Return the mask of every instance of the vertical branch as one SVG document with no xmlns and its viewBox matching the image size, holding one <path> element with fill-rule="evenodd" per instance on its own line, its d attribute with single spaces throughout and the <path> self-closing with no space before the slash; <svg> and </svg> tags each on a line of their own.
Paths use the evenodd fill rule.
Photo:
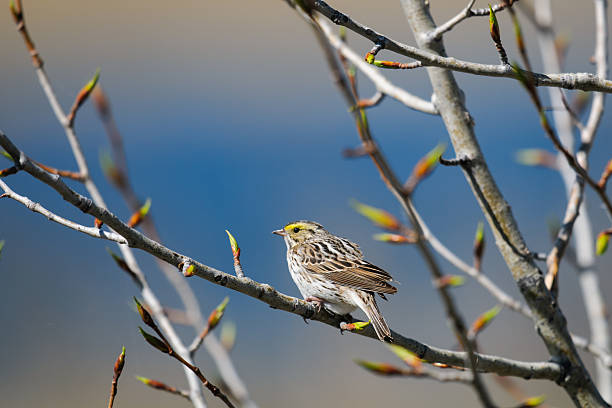
<svg viewBox="0 0 612 408">
<path fill-rule="evenodd" d="M 579 215 L 574 224 L 574 237 L 573 244 L 575 249 L 579 280 L 591 333 L 591 341 L 593 345 L 607 352 L 610 347 L 609 327 L 605 313 L 605 304 L 602 294 L 598 276 L 595 270 L 595 250 L 593 246 L 593 233 L 585 197 L 578 211 Z M 535 4 L 535 16 L 537 24 L 537 34 L 545 70 L 560 72 L 562 67 L 554 45 L 555 38 L 552 23 L 552 10 L 550 0 L 538 0 Z M 594 54 L 598 77 L 605 78 L 608 72 L 607 61 L 607 0 L 595 0 L 595 50 Z M 580 133 L 581 145 L 576 155 L 578 163 L 584 168 L 588 169 L 588 154 L 604 111 L 605 93 L 595 93 L 587 123 Z M 572 115 L 566 110 L 557 110 L 553 111 L 553 119 L 561 140 L 569 150 L 573 150 Z M 599 390 L 606 401 L 612 401 L 612 371 L 598 358 L 595 363 L 597 384 Z M 575 174 L 566 162 L 559 156 L 558 165 L 560 174 L 563 180 L 569 200 L 571 201 L 579 184 Z M 550 88 L 549 93 L 552 106 L 563 106 L 561 91 Z"/>
<path fill-rule="evenodd" d="M 42 61 L 28 33 L 25 22 L 21 0 L 16 0 L 10 7 L 18 30 L 23 36 L 27 49 L 33 57 L 33 65 L 44 93 L 58 121 L 63 127 L 79 169 L 85 187 L 95 204 L 103 208 L 107 208 L 102 196 L 90 176 L 89 169 L 79 141 L 74 130 L 74 121 L 69 119 L 61 106 L 53 89 L 50 81 L 43 67 Z M 143 272 L 141 270 L 131 249 L 126 244 L 118 244 L 120 250 L 128 265 L 133 270 L 141 285 L 141 295 L 151 309 L 172 346 L 180 355 L 187 355 L 188 351 L 164 313 L 162 306 L 154 293 L 148 285 Z M 196 375 L 186 367 L 183 367 L 190 386 L 190 397 L 193 404 L 198 408 L 206 408 L 200 384 Z"/>
<path fill-rule="evenodd" d="M 125 152 L 123 138 L 116 124 L 109 99 L 99 86 L 94 89 L 92 96 L 101 120 L 105 128 L 112 147 L 113 157 L 116 166 L 117 176 L 111 179 L 130 209 L 135 212 L 140 208 L 141 204 L 130 180 L 128 168 L 128 162 Z M 245 407 L 255 408 L 257 406 L 251 398 L 246 386 L 238 374 L 230 357 L 215 335 L 211 333 L 204 340 L 204 345 L 215 363 L 222 378 L 234 397 Z M 200 332 L 205 325 L 201 310 L 200 305 L 193 291 L 182 274 L 176 272 L 174 268 L 167 263 L 155 258 L 158 265 L 179 296 L 189 321 L 196 333 Z M 149 237 L 158 242 L 162 241 L 152 217 L 148 216 L 143 219 L 142 228 Z"/>
<path fill-rule="evenodd" d="M 469 161 L 469 166 L 462 166 L 465 175 L 496 237 L 495 241 L 518 286 L 533 313 L 533 319 L 538 333 L 552 356 L 565 362 L 571 374 L 563 378 L 560 383 L 576 405 L 591 406 L 606 405 L 587 372 L 567 329 L 565 318 L 551 294 L 545 286 L 542 275 L 529 252 L 509 207 L 489 170 L 474 133 L 472 121 L 464 103 L 464 95 L 456 82 L 452 71 L 436 67 L 427 67 L 427 71 L 436 96 L 436 103 L 446 127 L 458 158 Z M 422 51 L 430 52 L 442 57 L 446 56 L 443 40 L 430 41 L 423 35 L 436 29 L 425 0 L 401 0 L 409 24 Z"/>
</svg>

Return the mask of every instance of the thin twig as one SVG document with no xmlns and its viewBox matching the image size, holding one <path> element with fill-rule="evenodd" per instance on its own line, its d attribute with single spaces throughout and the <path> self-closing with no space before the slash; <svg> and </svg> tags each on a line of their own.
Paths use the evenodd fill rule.
<svg viewBox="0 0 612 408">
<path fill-rule="evenodd" d="M 117 393 L 118 385 L 118 381 L 123 369 L 125 362 L 125 347 L 123 347 L 122 351 L 116 360 L 115 365 L 114 363 L 113 378 L 111 384 L 111 388 L 110 392 L 109 401 L 107 407 L 112 408 L 114 403 L 115 398 Z"/>
<path fill-rule="evenodd" d="M 446 22 L 440 25 L 433 31 L 427 34 L 433 40 L 437 40 L 442 37 L 443 34 L 451 30 L 458 24 L 464 20 L 474 15 L 472 10 L 475 0 L 470 0 L 465 8 L 456 15 Z"/>
<path fill-rule="evenodd" d="M 55 222 L 66 227 L 93 237 L 116 242 L 119 244 L 127 244 L 127 240 L 115 232 L 109 232 L 93 227 L 87 227 L 66 219 L 51 212 L 38 203 L 34 202 L 28 198 L 15 193 L 7 184 L 0 180 L 0 187 L 5 193 L 0 196 L 0 198 L 5 197 L 10 198 L 22 204 L 31 211 L 41 214 L 51 221 Z"/>
<path fill-rule="evenodd" d="M 115 185 L 132 211 L 137 211 L 142 204 L 137 195 L 130 180 L 126 156 L 124 147 L 123 138 L 116 124 L 109 99 L 99 85 L 94 89 L 92 97 L 105 128 L 112 147 L 113 157 L 117 167 L 118 179 L 113 179 Z M 227 351 L 223 348 L 215 335 L 212 333 L 204 338 L 204 345 L 215 363 L 224 382 L 231 391 L 232 395 L 238 400 L 243 408 L 257 408 L 256 404 L 252 399 L 245 384 L 238 374 L 233 362 Z M 191 287 L 187 283 L 185 278 L 179 274 L 167 263 L 154 258 L 167 279 L 175 289 L 180 298 L 190 325 L 194 328 L 197 335 L 205 325 L 201 310 L 200 305 Z M 162 242 L 153 219 L 150 215 L 143 220 L 142 229 L 149 237 L 158 242 Z"/>
<path fill-rule="evenodd" d="M 172 394 L 180 396 L 188 400 L 190 399 L 188 391 L 179 389 L 168 385 L 159 381 L 153 380 L 148 378 L 137 376 L 136 378 L 144 384 L 152 388 L 168 392 Z"/>
<path fill-rule="evenodd" d="M 430 102 L 413 95 L 401 88 L 394 85 L 371 65 L 365 62 L 362 57 L 356 53 L 341 40 L 332 30 L 328 23 L 324 21 L 319 21 L 322 30 L 328 38 L 331 45 L 336 49 L 374 83 L 378 91 L 402 103 L 408 107 L 415 110 L 434 115 L 438 114 L 437 108 Z"/>
<path fill-rule="evenodd" d="M 33 64 L 41 86 L 58 121 L 63 127 L 79 169 L 85 187 L 92 198 L 94 203 L 102 208 L 107 207 L 96 185 L 91 179 L 87 163 L 74 129 L 74 123 L 65 114 L 52 87 L 41 60 L 26 30 L 21 1 L 17 0 L 15 4 L 17 12 L 13 11 L 13 15 L 18 30 L 22 33 L 26 46 L 33 58 Z M 186 349 L 171 324 L 163 313 L 163 309 L 159 301 L 149 286 L 131 250 L 126 245 L 118 244 L 119 248 L 130 267 L 140 279 L 142 296 L 151 307 L 172 344 L 180 352 L 185 352 Z M 185 371 L 190 387 L 191 402 L 198 408 L 206 408 L 198 380 L 186 367 Z"/>
</svg>

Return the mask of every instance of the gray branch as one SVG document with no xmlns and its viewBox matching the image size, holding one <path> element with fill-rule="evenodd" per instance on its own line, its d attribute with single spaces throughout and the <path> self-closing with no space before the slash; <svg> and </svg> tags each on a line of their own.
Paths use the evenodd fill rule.
<svg viewBox="0 0 612 408">
<path fill-rule="evenodd" d="M 178 268 L 179 264 L 194 265 L 194 274 L 208 281 L 244 294 L 259 300 L 274 308 L 327 324 L 338 329 L 343 320 L 342 316 L 332 315 L 324 310 L 319 311 L 309 303 L 279 292 L 269 285 L 256 282 L 247 277 L 238 277 L 205 265 L 149 239 L 138 231 L 129 227 L 105 208 L 98 206 L 90 199 L 79 194 L 67 186 L 59 176 L 48 173 L 36 165 L 7 138 L 4 134 L 0 131 L 0 144 L 12 157 L 17 158 L 17 165 L 36 178 L 53 188 L 65 200 L 82 211 L 99 219 L 127 240 L 129 247 L 140 249 Z M 555 362 L 524 362 L 486 354 L 475 353 L 476 359 L 476 368 L 479 372 L 518 377 L 561 381 L 567 374 L 561 365 Z M 408 349 L 422 359 L 430 363 L 440 363 L 460 367 L 466 367 L 467 353 L 437 348 L 406 337 L 396 332 L 392 332 L 395 343 Z M 374 331 L 369 325 L 365 330 L 356 333 L 374 339 L 378 339 Z"/>
<path fill-rule="evenodd" d="M 458 158 L 465 160 L 468 164 L 463 167 L 465 175 L 491 227 L 496 238 L 495 242 L 531 310 L 536 329 L 553 358 L 563 361 L 568 370 L 560 383 L 577 406 L 607 406 L 593 383 L 589 374 L 585 368 L 567 329 L 565 318 L 552 295 L 545 286 L 542 274 L 529 252 L 508 204 L 496 184 L 489 170 L 474 133 L 469 113 L 464 105 L 463 93 L 456 82 L 451 69 L 428 68 L 428 72 L 436 97 L 436 103 L 446 127 Z M 441 58 L 447 58 L 442 40 L 429 42 L 421 35 L 435 29 L 435 24 L 424 2 L 419 0 L 402 0 L 405 14 L 419 46 L 423 49 L 422 53 L 433 54 Z"/>
<path fill-rule="evenodd" d="M 413 47 L 396 41 L 352 19 L 345 14 L 333 8 L 321 0 L 312 1 L 311 7 L 336 24 L 343 26 L 390 51 L 419 61 L 425 66 L 446 68 L 450 70 L 483 76 L 512 78 L 516 80 L 516 76 L 511 66 L 501 64 L 497 65 L 474 63 L 435 53 L 422 48 Z M 604 79 L 590 73 L 552 73 L 548 74 L 536 73 L 529 73 L 525 71 L 525 75 L 531 75 L 536 86 L 546 86 L 587 91 L 612 92 L 612 80 Z M 427 32 L 415 34 L 418 43 L 428 39 Z"/>
</svg>

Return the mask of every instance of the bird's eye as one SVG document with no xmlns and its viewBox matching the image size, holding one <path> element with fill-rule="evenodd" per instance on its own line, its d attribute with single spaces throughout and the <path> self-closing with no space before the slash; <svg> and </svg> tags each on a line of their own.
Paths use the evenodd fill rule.
<svg viewBox="0 0 612 408">
<path fill-rule="evenodd" d="M 295 227 L 293 230 L 294 233 L 298 233 L 300 230 L 300 228 L 299 227 Z"/>
</svg>

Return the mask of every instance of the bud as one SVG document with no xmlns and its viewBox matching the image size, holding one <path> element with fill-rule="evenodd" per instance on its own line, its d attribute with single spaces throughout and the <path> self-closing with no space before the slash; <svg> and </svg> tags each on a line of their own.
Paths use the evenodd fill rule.
<svg viewBox="0 0 612 408">
<path fill-rule="evenodd" d="M 238 245 L 236 240 L 232 234 L 226 229 L 225 232 L 227 233 L 230 243 L 233 255 L 236 257 L 237 253 L 239 257 L 239 255 L 240 249 Z"/>
<path fill-rule="evenodd" d="M 87 99 L 91 93 L 98 81 L 100 76 L 100 68 L 98 68 L 95 73 L 91 80 L 80 90 L 75 99 L 75 101 L 67 117 L 68 122 L 70 126 L 73 124 L 76 113 L 78 109 Z"/>
<path fill-rule="evenodd" d="M 430 151 L 427 155 L 420 160 L 415 167 L 414 172 L 417 177 L 421 179 L 425 177 L 431 173 L 434 169 L 438 163 L 440 158 L 446 149 L 446 143 L 440 143 Z"/>
<path fill-rule="evenodd" d="M 373 64 L 375 59 L 375 56 L 370 52 L 368 52 L 365 57 L 365 61 L 369 64 Z"/>
<path fill-rule="evenodd" d="M 414 353 L 403 347 L 398 345 L 388 345 L 389 349 L 399 358 L 402 360 L 408 365 L 414 369 L 418 374 L 422 369 L 422 360 L 417 357 Z"/>
<path fill-rule="evenodd" d="M 480 270 L 481 263 L 485 247 L 484 234 L 484 225 L 481 220 L 478 224 L 474 242 L 473 252 L 474 256 L 474 267 L 478 270 Z"/>
<path fill-rule="evenodd" d="M 135 301 L 138 312 L 143 322 L 148 326 L 155 329 L 156 325 L 153 319 L 150 314 L 142 305 L 135 296 L 134 298 L 133 296 L 134 301 Z"/>
<path fill-rule="evenodd" d="M 184 270 L 183 275 L 186 277 L 190 277 L 194 275 L 195 271 L 195 266 L 192 264 L 191 264 Z"/>
<path fill-rule="evenodd" d="M 370 324 L 370 320 L 366 322 L 358 322 L 346 323 L 341 325 L 341 330 L 344 330 L 353 332 L 357 331 L 361 331 Z"/>
<path fill-rule="evenodd" d="M 103 222 L 97 218 L 95 218 L 94 224 L 95 228 L 99 229 L 103 226 Z"/>
<path fill-rule="evenodd" d="M 440 143 L 418 161 L 414 168 L 410 177 L 405 184 L 404 187 L 409 192 L 413 191 L 418 183 L 431 174 L 437 165 L 440 158 L 446 149 L 446 143 Z"/>
<path fill-rule="evenodd" d="M 598 186 L 603 189 L 603 187 L 604 189 L 609 178 L 612 173 L 612 159 L 610 159 L 606 165 L 603 171 L 600 179 L 598 183 Z"/>
<path fill-rule="evenodd" d="M 373 239 L 378 241 L 390 243 L 395 244 L 411 244 L 416 242 L 416 237 L 409 237 L 404 235 L 387 233 L 373 234 Z"/>
<path fill-rule="evenodd" d="M 212 311 L 208 318 L 209 331 L 213 330 L 218 324 L 224 314 L 225 309 L 229 301 L 229 297 L 225 297 L 223 301 Z"/>
<path fill-rule="evenodd" d="M 376 225 L 382 228 L 390 230 L 399 230 L 401 225 L 399 221 L 392 215 L 386 211 L 378 208 L 363 204 L 353 199 L 350 203 L 353 208 L 359 213 L 370 220 Z"/>
<path fill-rule="evenodd" d="M 4 248 L 5 244 L 5 240 L 1 240 L 0 243 L 0 256 L 1 256 L 3 248 Z"/>
<path fill-rule="evenodd" d="M 440 278 L 435 281 L 437 288 L 452 287 L 457 287 L 463 285 L 465 281 L 465 277 L 460 275 L 444 275 L 444 276 Z"/>
<path fill-rule="evenodd" d="M 605 253 L 607 249 L 610 237 L 609 235 L 609 231 L 603 231 L 598 234 L 596 242 L 596 255 L 601 255 Z"/>
<path fill-rule="evenodd" d="M 501 306 L 497 305 L 490 309 L 479 316 L 473 323 L 470 329 L 470 336 L 474 337 L 491 323 L 492 320 L 498 315 L 502 308 Z"/>
<path fill-rule="evenodd" d="M 106 249 L 107 251 L 120 268 L 128 274 L 138 286 L 142 286 L 142 284 L 139 278 L 136 274 L 128 265 L 123 258 L 122 258 L 107 247 Z"/>
<path fill-rule="evenodd" d="M 22 13 L 20 1 L 16 4 L 14 0 L 10 0 L 9 5 L 10 10 L 14 20 L 16 24 L 19 24 L 23 19 L 23 15 Z"/>
<path fill-rule="evenodd" d="M 489 5 L 489 17 L 490 33 L 491 37 L 495 43 L 499 43 L 500 41 L 500 36 L 499 25 L 494 12 L 490 4 Z"/>
<path fill-rule="evenodd" d="M 170 349 L 166 343 L 154 336 L 146 332 L 140 327 L 139 326 L 140 333 L 149 344 L 163 353 L 168 354 L 170 351 Z"/>
<path fill-rule="evenodd" d="M 122 351 L 118 357 L 115 363 L 114 368 L 114 372 L 115 378 L 117 378 L 121 375 L 125 362 L 125 347 L 122 347 Z"/>
<path fill-rule="evenodd" d="M 129 227 L 134 228 L 140 224 L 144 218 L 148 213 L 150 209 L 151 204 L 151 200 L 152 199 L 148 198 L 147 199 L 142 207 L 132 215 L 127 224 Z"/>
<path fill-rule="evenodd" d="M 386 363 L 382 363 L 366 361 L 362 360 L 354 360 L 356 364 L 357 364 L 369 371 L 373 372 L 373 373 L 385 376 L 404 375 L 405 373 L 404 371 L 396 367 Z"/>
<path fill-rule="evenodd" d="M 521 408 L 526 407 L 524 408 L 531 407 L 535 407 L 539 406 L 546 400 L 546 396 L 544 395 L 540 395 L 542 396 L 531 397 L 527 399 L 521 404 Z"/>
</svg>

